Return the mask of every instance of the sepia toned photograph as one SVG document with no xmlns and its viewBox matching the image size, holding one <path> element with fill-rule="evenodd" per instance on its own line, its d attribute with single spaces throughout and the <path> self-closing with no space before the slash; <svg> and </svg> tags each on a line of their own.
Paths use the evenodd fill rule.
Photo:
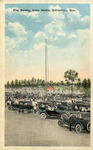
<svg viewBox="0 0 93 150">
<path fill-rule="evenodd" d="M 21 146 L 42 147 L 84 147 L 86 148 L 91 146 L 91 84 L 90 43 L 90 12 L 91 8 L 89 3 L 42 3 L 11 3 L 13 2 L 4 4 L 5 30 L 5 66 L 4 101 L 4 112 L 5 116 L 4 131 L 4 146 L 13 147 Z"/>
</svg>

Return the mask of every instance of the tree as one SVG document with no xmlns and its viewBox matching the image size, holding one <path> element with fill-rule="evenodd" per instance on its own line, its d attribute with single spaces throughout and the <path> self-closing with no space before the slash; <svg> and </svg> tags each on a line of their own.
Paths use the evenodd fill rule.
<svg viewBox="0 0 93 150">
<path fill-rule="evenodd" d="M 82 86 L 85 88 L 90 87 L 91 81 L 90 83 L 90 79 L 84 79 L 82 83 Z"/>
<path fill-rule="evenodd" d="M 42 79 L 42 85 L 46 84 L 45 83 L 44 79 L 43 81 Z"/>
<path fill-rule="evenodd" d="M 18 84 L 20 87 L 21 85 L 21 81 L 19 79 Z"/>
<path fill-rule="evenodd" d="M 31 85 L 34 85 L 36 81 L 34 77 L 32 77 L 31 81 Z"/>
<path fill-rule="evenodd" d="M 91 82 L 90 79 L 88 79 L 87 84 L 88 88 L 89 87 L 91 86 Z"/>
<path fill-rule="evenodd" d="M 24 80 L 21 80 L 21 85 L 24 85 Z"/>
<path fill-rule="evenodd" d="M 62 85 L 64 85 L 64 82 L 62 81 L 59 83 Z"/>
<path fill-rule="evenodd" d="M 34 85 L 38 84 L 37 83 L 36 79 L 34 79 Z"/>
<path fill-rule="evenodd" d="M 14 86 L 14 81 L 12 79 L 11 84 L 11 86 Z"/>
<path fill-rule="evenodd" d="M 10 85 L 10 84 L 8 80 L 6 86 L 9 87 Z"/>
<path fill-rule="evenodd" d="M 24 80 L 24 84 L 26 87 L 27 83 L 27 80 L 25 78 Z"/>
<path fill-rule="evenodd" d="M 39 83 L 41 86 L 42 82 L 42 79 L 40 79 Z"/>
<path fill-rule="evenodd" d="M 30 87 L 30 80 L 28 80 L 27 83 Z"/>
<path fill-rule="evenodd" d="M 18 86 L 18 80 L 16 78 L 15 82 L 15 86 Z"/>
<path fill-rule="evenodd" d="M 87 86 L 87 79 L 84 79 L 82 83 L 82 86 L 86 88 Z"/>
<path fill-rule="evenodd" d="M 40 85 L 40 79 L 37 79 L 37 85 Z"/>
<path fill-rule="evenodd" d="M 64 73 L 64 77 L 67 83 L 69 82 L 71 86 L 71 93 L 73 96 L 73 83 L 78 80 L 78 72 L 77 72 L 74 70 L 70 70 L 72 69 L 68 70 Z"/>
<path fill-rule="evenodd" d="M 50 85 L 53 85 L 53 81 L 51 79 L 49 82 Z"/>
<path fill-rule="evenodd" d="M 82 80 L 78 79 L 77 86 L 81 87 L 79 86 L 81 86 L 81 81 Z"/>
<path fill-rule="evenodd" d="M 70 83 L 68 80 L 67 81 L 66 79 L 66 83 L 69 87 Z"/>
</svg>

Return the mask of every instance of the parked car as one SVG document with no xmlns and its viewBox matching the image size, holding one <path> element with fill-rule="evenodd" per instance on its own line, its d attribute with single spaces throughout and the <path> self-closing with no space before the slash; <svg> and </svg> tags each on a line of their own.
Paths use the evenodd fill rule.
<svg viewBox="0 0 93 150">
<path fill-rule="evenodd" d="M 90 103 L 88 102 L 80 101 L 77 101 L 73 102 L 72 106 L 74 107 L 72 107 L 74 111 L 79 111 L 84 112 L 85 111 L 90 112 Z"/>
<path fill-rule="evenodd" d="M 66 111 L 62 113 L 61 117 L 58 121 L 58 125 L 61 126 L 62 126 L 66 125 L 70 127 L 70 123 L 71 123 L 71 127 L 74 127 L 76 132 L 79 133 L 81 133 L 83 129 L 84 130 L 88 130 L 86 131 L 90 132 L 90 113 L 88 112 L 83 112 L 69 111 L 70 112 L 67 111 L 66 113 Z"/>
<path fill-rule="evenodd" d="M 37 108 L 38 106 L 37 110 L 39 114 L 42 119 L 46 119 L 48 117 L 60 117 L 61 114 L 66 108 L 67 110 L 68 106 L 60 105 L 59 104 L 56 108 L 53 102 L 38 102 Z"/>
<path fill-rule="evenodd" d="M 12 102 L 12 103 L 8 105 L 8 109 L 10 110 L 14 110 L 20 112 L 28 113 L 32 111 L 33 109 L 32 103 L 29 101 L 19 101 L 17 105 L 15 102 Z"/>
<path fill-rule="evenodd" d="M 18 111 L 21 112 L 28 113 L 33 112 L 33 109 L 32 102 L 28 101 L 20 101 L 19 103 L 19 107 Z"/>
<path fill-rule="evenodd" d="M 19 104 L 14 104 L 16 103 L 10 102 L 12 103 L 7 105 L 9 110 L 13 110 L 17 111 L 19 107 Z"/>
</svg>

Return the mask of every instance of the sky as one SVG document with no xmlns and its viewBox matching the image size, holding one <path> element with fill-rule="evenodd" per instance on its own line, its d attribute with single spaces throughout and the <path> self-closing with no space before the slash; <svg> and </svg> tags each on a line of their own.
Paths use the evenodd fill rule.
<svg viewBox="0 0 93 150">
<path fill-rule="evenodd" d="M 26 79 L 30 79 L 33 77 L 43 79 L 45 79 L 45 40 L 47 39 L 48 63 L 48 80 L 59 81 L 64 80 L 64 72 L 70 69 L 77 71 L 79 73 L 78 77 L 82 80 L 85 78 L 90 78 L 90 21 L 90 4 L 54 4 L 6 4 L 5 7 L 5 78 L 6 82 L 17 79 L 20 80 Z M 43 9 L 48 11 L 40 11 Z"/>
</svg>

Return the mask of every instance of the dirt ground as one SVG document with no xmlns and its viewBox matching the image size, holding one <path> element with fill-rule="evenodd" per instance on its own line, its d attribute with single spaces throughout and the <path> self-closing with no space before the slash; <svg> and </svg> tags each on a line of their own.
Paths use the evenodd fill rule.
<svg viewBox="0 0 93 150">
<path fill-rule="evenodd" d="M 74 131 L 75 130 L 69 131 L 69 128 L 65 127 L 59 127 L 57 123 L 58 121 L 58 119 L 51 119 L 49 118 L 44 120 L 40 119 L 40 117 L 32 113 L 28 114 L 24 114 L 12 111 L 11 111 L 6 108 L 5 115 L 5 146 L 85 146 L 90 146 L 90 134 L 85 131 L 82 131 L 84 132 L 79 134 Z"/>
</svg>

